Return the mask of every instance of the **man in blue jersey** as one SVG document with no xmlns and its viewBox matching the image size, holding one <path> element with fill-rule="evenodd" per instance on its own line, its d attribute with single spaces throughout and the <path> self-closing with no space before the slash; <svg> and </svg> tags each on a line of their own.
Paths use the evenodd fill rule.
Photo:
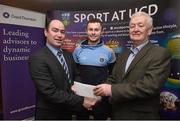
<svg viewBox="0 0 180 121">
<path fill-rule="evenodd" d="M 115 54 L 112 49 L 111 49 L 104 45 L 103 41 L 100 39 L 103 32 L 103 28 L 101 20 L 97 19 L 90 19 L 87 24 L 86 31 L 88 39 L 81 42 L 79 46 L 74 50 L 73 55 L 75 62 L 79 65 L 80 79 L 81 83 L 87 84 L 96 85 L 100 84 L 104 82 L 111 71 L 110 66 L 111 68 L 114 63 L 116 59 Z M 94 119 L 99 120 L 97 119 L 103 120 L 107 119 L 109 112 L 109 108 L 108 97 L 103 97 L 99 103 L 95 105 L 91 111 L 90 111 L 86 109 L 82 110 L 77 115 L 77 119 L 89 120 L 89 115 L 93 115 Z"/>
</svg>

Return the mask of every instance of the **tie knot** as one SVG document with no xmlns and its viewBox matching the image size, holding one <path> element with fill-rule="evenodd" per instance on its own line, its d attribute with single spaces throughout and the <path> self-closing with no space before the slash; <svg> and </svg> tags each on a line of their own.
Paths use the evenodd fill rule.
<svg viewBox="0 0 180 121">
<path fill-rule="evenodd" d="M 62 50 L 59 50 L 57 53 L 58 56 L 61 56 L 63 54 Z"/>
<path fill-rule="evenodd" d="M 136 54 L 139 52 L 139 49 L 137 48 L 132 49 L 134 48 L 130 48 L 131 53 L 135 55 Z"/>
</svg>

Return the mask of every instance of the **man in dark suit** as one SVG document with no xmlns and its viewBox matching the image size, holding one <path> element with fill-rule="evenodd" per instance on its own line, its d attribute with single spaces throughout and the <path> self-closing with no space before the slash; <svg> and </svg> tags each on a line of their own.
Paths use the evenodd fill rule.
<svg viewBox="0 0 180 121">
<path fill-rule="evenodd" d="M 169 74 L 170 68 L 170 58 L 171 60 L 170 54 L 167 49 L 151 44 L 148 38 L 152 31 L 153 27 L 153 21 L 151 17 L 147 13 L 143 12 L 138 12 L 133 14 L 130 21 L 129 27 L 129 31 L 130 37 L 133 43 L 132 48 L 126 50 L 118 56 L 117 61 L 113 70 L 113 74 L 108 78 L 108 84 L 100 84 L 93 90 L 96 95 L 106 96 L 110 96 L 112 103 L 112 119 L 132 119 L 136 120 L 141 119 L 160 119 L 159 113 L 160 101 L 160 90 L 163 85 Z"/>
<path fill-rule="evenodd" d="M 84 107 L 86 108 L 90 108 L 95 104 L 95 100 L 94 100 L 90 98 L 86 98 L 73 94 L 71 90 L 71 87 L 74 74 L 74 66 L 75 64 L 72 57 L 72 54 L 60 48 L 64 41 L 65 35 L 65 27 L 63 23 L 59 20 L 55 19 L 56 20 L 48 20 L 47 23 L 44 33 L 46 37 L 46 46 L 44 47 L 36 53 L 32 55 L 29 59 L 29 66 L 30 74 L 35 85 L 37 93 L 36 106 L 35 115 L 35 119 L 45 120 L 46 119 L 51 120 L 55 120 L 62 119 L 71 120 L 72 114 L 70 113 L 74 110 L 75 111 Z M 62 65 L 61 61 L 60 57 L 63 57 L 63 63 Z M 60 53 L 60 55 L 57 54 Z"/>
</svg>

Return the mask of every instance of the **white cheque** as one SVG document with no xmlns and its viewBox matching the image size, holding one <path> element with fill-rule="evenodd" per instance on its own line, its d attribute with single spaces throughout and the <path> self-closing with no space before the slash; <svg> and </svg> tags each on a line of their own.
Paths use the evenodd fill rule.
<svg viewBox="0 0 180 121">
<path fill-rule="evenodd" d="M 78 82 L 75 81 L 74 84 L 76 92 L 76 94 L 84 97 L 90 97 L 98 99 L 102 99 L 100 98 L 102 97 L 94 95 L 93 90 L 95 87 L 94 85 L 85 84 Z"/>
</svg>

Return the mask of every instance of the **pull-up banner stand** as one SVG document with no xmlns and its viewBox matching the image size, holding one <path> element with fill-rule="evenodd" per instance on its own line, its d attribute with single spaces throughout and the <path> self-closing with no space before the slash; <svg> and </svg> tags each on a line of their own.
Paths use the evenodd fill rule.
<svg viewBox="0 0 180 121">
<path fill-rule="evenodd" d="M 12 119 L 19 120 L 25 119 L 34 115 L 35 101 L 35 91 L 33 83 L 29 75 L 28 68 L 28 63 L 29 55 L 35 51 L 42 46 L 44 39 L 44 33 L 43 35 L 45 20 L 45 15 L 41 13 L 34 12 L 7 6 L 3 5 L 0 5 L 0 39 L 1 45 L 0 43 L 1 55 L 1 84 L 2 98 L 1 96 L 2 102 L 2 109 L 3 119 L 8 120 Z"/>
</svg>

